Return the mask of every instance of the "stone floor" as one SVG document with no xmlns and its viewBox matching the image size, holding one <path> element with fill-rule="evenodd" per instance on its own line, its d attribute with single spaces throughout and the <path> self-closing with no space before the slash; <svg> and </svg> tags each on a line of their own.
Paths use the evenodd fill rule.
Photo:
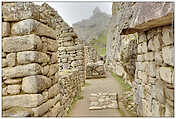
<svg viewBox="0 0 176 119">
<path fill-rule="evenodd" d="M 92 93 L 95 94 L 98 92 L 101 93 L 118 93 L 118 96 L 121 97 L 122 97 L 123 92 L 119 83 L 113 78 L 109 72 L 107 72 L 106 75 L 107 77 L 105 78 L 89 80 L 86 80 L 86 86 L 82 88 L 82 93 L 83 99 L 78 100 L 73 106 L 71 112 L 68 116 L 75 117 L 131 117 L 135 115 L 133 115 L 127 111 L 121 102 L 119 102 L 119 105 L 120 109 L 101 109 L 91 110 L 89 109 L 90 105 L 90 101 L 89 98 Z"/>
<path fill-rule="evenodd" d="M 89 99 L 89 108 L 90 110 L 103 109 L 115 109 L 117 108 L 116 93 L 91 93 Z"/>
</svg>

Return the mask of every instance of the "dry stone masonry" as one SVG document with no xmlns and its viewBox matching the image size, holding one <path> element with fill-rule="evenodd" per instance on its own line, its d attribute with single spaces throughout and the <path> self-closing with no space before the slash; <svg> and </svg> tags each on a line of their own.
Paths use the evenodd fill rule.
<svg viewBox="0 0 176 119">
<path fill-rule="evenodd" d="M 142 3 L 135 3 L 131 2 L 127 3 L 119 2 L 114 2 L 112 10 L 113 14 L 110 26 L 114 26 L 109 30 L 109 39 L 107 45 L 107 67 L 111 68 L 114 72 L 118 74 L 117 70 L 124 70 L 120 68 L 112 66 L 117 63 L 120 56 L 120 53 L 117 46 L 121 47 L 120 41 L 124 39 L 120 38 L 125 35 L 133 34 L 137 32 L 137 42 L 135 43 L 136 47 L 136 51 L 134 53 L 135 57 L 131 57 L 133 61 L 134 66 L 133 70 L 135 75 L 133 77 L 131 83 L 133 94 L 133 100 L 137 109 L 137 116 L 145 116 L 160 117 L 164 116 L 173 117 L 174 115 L 174 44 L 173 29 L 173 12 L 174 4 L 171 2 L 164 2 L 156 3 L 152 2 Z M 117 30 L 114 29 L 117 28 Z"/>
<path fill-rule="evenodd" d="M 94 110 L 109 109 L 117 109 L 118 107 L 116 97 L 116 93 L 91 93 L 89 99 L 89 110 Z"/>
<path fill-rule="evenodd" d="M 103 60 L 100 60 L 101 58 L 98 54 L 95 48 L 94 48 L 90 46 L 84 46 L 85 54 L 85 60 L 86 64 L 85 62 L 86 67 L 85 65 L 86 69 L 86 79 L 90 79 L 101 78 L 107 77 L 105 75 L 105 68 Z"/>
<path fill-rule="evenodd" d="M 48 117 L 65 116 L 70 109 L 73 102 L 74 98 L 80 94 L 81 89 L 81 85 L 84 81 L 85 77 L 84 52 L 83 47 L 76 38 L 76 34 L 72 30 L 62 19 L 55 10 L 45 3 L 40 6 L 36 5 L 31 2 L 3 2 L 2 5 L 2 116 L 15 116 L 19 117 L 28 116 L 44 116 Z M 64 66 L 60 66 L 62 62 Z M 69 68 L 67 68 L 67 64 L 69 64 Z M 59 51 L 63 48 L 62 52 Z"/>
</svg>

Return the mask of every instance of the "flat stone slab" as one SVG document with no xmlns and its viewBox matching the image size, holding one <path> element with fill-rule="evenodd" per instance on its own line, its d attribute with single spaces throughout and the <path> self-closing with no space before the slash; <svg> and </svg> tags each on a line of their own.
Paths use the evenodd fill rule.
<svg viewBox="0 0 176 119">
<path fill-rule="evenodd" d="M 116 99 L 116 93 L 91 93 L 89 99 L 89 110 L 94 110 L 109 109 L 117 109 L 118 107 L 118 105 Z"/>
</svg>

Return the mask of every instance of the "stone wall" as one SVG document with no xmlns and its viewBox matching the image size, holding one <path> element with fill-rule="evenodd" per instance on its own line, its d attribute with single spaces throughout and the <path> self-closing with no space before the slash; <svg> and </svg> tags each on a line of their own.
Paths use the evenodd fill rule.
<svg viewBox="0 0 176 119">
<path fill-rule="evenodd" d="M 123 53 L 123 40 L 122 35 L 126 35 L 133 34 L 137 32 L 137 42 L 132 45 L 132 52 L 135 56 L 131 56 L 126 52 L 127 56 L 131 57 L 123 58 L 125 59 L 129 59 L 133 66 L 126 69 L 131 69 L 128 71 L 133 71 L 133 79 L 131 83 L 133 94 L 133 100 L 137 108 L 137 116 L 149 116 L 158 117 L 165 116 L 174 117 L 174 48 L 173 25 L 174 3 L 170 2 L 114 2 L 112 8 L 112 16 L 111 21 L 109 26 L 107 46 L 107 68 L 118 74 L 122 76 L 125 69 L 122 67 L 123 63 L 121 59 L 121 50 Z"/>
<path fill-rule="evenodd" d="M 78 39 L 76 34 L 72 31 L 74 30 L 66 24 L 64 24 L 58 27 L 58 29 L 59 33 L 57 37 L 58 41 L 59 48 L 58 49 L 58 55 L 59 71 L 61 71 L 73 69 L 78 69 L 79 71 L 79 77 L 82 87 L 85 83 L 85 73 L 86 75 L 85 66 L 84 48 L 84 47 L 83 43 Z"/>
<path fill-rule="evenodd" d="M 59 54 L 59 48 L 64 48 L 61 39 L 57 38 L 61 35 L 64 36 L 69 36 L 69 33 L 66 35 L 63 29 L 66 28 L 64 24 L 66 24 L 63 20 L 57 13 L 55 10 L 45 3 L 41 6 L 35 5 L 30 2 L 3 2 L 2 5 L 2 111 L 3 116 L 16 116 L 20 117 L 25 116 L 47 116 L 52 117 L 61 116 L 65 116 L 70 108 L 75 96 L 79 95 L 81 88 L 81 82 L 83 82 L 83 79 L 80 74 L 80 70 L 74 69 L 73 68 L 61 70 L 60 63 L 61 63 L 59 58 L 64 55 Z M 78 47 L 77 50 L 72 51 L 78 54 L 72 53 L 81 62 L 82 62 L 81 66 L 76 68 L 80 69 L 84 67 L 83 58 L 83 52 L 82 47 Z M 74 45 L 78 44 L 78 40 L 71 37 L 67 37 L 67 39 L 70 38 L 66 44 L 70 44 L 74 42 Z M 73 58 L 72 54 L 67 54 L 71 56 L 68 58 Z M 65 48 L 69 50 L 69 47 Z"/>
<path fill-rule="evenodd" d="M 85 63 L 86 67 L 85 65 L 86 69 L 86 79 L 90 79 L 101 78 L 107 77 L 105 75 L 105 70 L 103 58 L 101 61 L 101 58 L 98 54 L 95 48 L 94 48 L 90 46 L 84 46 L 85 54 Z"/>
<path fill-rule="evenodd" d="M 174 112 L 174 79 L 174 47 L 173 28 L 171 25 L 167 25 L 169 26 L 165 26 L 151 29 L 150 30 L 145 32 L 139 33 L 137 58 L 135 76 L 135 80 L 133 83 L 134 96 L 136 104 L 138 105 L 137 110 L 138 115 L 143 116 L 173 116 Z"/>
</svg>

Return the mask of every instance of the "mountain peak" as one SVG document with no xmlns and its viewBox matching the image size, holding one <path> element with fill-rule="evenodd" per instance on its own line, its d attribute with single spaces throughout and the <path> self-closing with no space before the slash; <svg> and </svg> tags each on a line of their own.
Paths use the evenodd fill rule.
<svg viewBox="0 0 176 119">
<path fill-rule="evenodd" d="M 97 7 L 93 10 L 93 14 L 101 13 L 101 12 L 100 8 L 96 6 Z"/>
</svg>

